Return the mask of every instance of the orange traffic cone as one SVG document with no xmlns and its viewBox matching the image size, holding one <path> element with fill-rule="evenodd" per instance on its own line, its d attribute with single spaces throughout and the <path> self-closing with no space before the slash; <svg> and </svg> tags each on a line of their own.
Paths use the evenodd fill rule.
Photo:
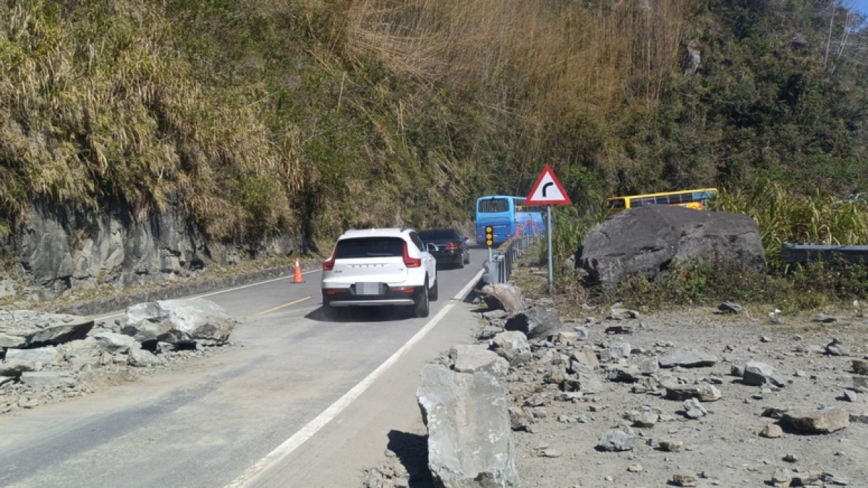
<svg viewBox="0 0 868 488">
<path fill-rule="evenodd" d="M 304 281 L 302 275 L 298 257 L 295 261 L 294 275 L 294 279 L 293 283 L 303 283 Z"/>
</svg>

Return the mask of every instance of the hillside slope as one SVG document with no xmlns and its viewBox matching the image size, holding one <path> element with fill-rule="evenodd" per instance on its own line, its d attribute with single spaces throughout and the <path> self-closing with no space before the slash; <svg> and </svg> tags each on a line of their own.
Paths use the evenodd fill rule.
<svg viewBox="0 0 868 488">
<path fill-rule="evenodd" d="M 596 2 L 509 0 L 280 1 L 178 0 L 88 0 L 77 2 L 22 0 L 0 4 L 0 227 L 0 233 L 15 241 L 34 204 L 84 233 L 108 209 L 124 211 L 137 222 L 179 206 L 206 242 L 248 242 L 276 235 L 298 235 L 316 249 L 349 225 L 428 225 L 470 219 L 474 197 L 488 192 L 525 193 L 543 164 L 551 164 L 579 206 L 595 206 L 608 194 L 715 185 L 733 185 L 765 175 L 792 187 L 840 193 L 863 190 L 868 173 L 868 68 L 865 32 L 850 29 L 862 20 L 832 0 L 659 0 Z"/>
</svg>

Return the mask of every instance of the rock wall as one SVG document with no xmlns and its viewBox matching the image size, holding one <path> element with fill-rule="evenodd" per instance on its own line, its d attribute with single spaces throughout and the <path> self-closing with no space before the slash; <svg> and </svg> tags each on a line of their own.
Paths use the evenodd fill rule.
<svg viewBox="0 0 868 488">
<path fill-rule="evenodd" d="M 244 259 L 264 256 L 289 255 L 293 252 L 293 242 L 287 235 L 252 243 L 209 242 L 196 224 L 187 214 L 182 204 L 172 201 L 163 212 L 140 219 L 135 219 L 129 208 L 123 205 L 111 205 L 105 212 L 95 213 L 31 206 L 24 221 L 0 247 L 0 256 L 4 256 L 4 266 L 0 267 L 0 300 L 18 298 L 41 301 L 56 298 L 71 290 L 83 290 L 105 285 L 118 289 L 173 280 L 193 274 L 212 264 L 223 265 L 237 264 Z"/>
</svg>

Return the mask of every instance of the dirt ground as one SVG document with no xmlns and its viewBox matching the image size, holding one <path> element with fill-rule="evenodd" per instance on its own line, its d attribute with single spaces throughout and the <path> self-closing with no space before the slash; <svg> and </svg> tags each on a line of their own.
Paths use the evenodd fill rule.
<svg viewBox="0 0 868 488">
<path fill-rule="evenodd" d="M 767 310 L 722 315 L 717 309 L 693 307 L 640 315 L 635 319 L 607 320 L 608 311 L 587 309 L 573 317 L 561 315 L 566 330 L 583 329 L 588 337 L 568 346 L 531 341 L 535 360 L 512 369 L 503 382 L 515 405 L 534 418 L 528 428 L 514 431 L 515 460 L 524 488 L 711 486 L 734 487 L 785 486 L 837 486 L 868 487 L 868 424 L 854 420 L 841 430 L 826 434 L 808 434 L 797 431 L 779 418 L 764 416 L 770 408 L 791 413 L 837 407 L 868 422 L 868 389 L 854 387 L 853 359 L 864 359 L 868 350 L 868 322 L 857 308 L 836 310 L 837 322 L 815 323 L 812 314 L 769 317 Z M 602 361 L 595 373 L 602 385 L 601 391 L 565 400 L 558 384 L 551 382 L 551 372 L 565 367 L 545 358 L 547 350 L 566 355 L 589 346 L 603 359 L 612 346 L 630 351 L 629 358 Z M 717 357 L 714 366 L 662 368 L 636 383 L 609 380 L 607 368 L 652 361 L 678 349 L 700 351 Z M 665 388 L 645 390 L 646 378 L 655 378 L 659 384 L 714 385 L 720 393 L 720 400 L 700 403 L 708 414 L 697 419 L 686 417 L 684 401 L 665 399 Z M 784 386 L 750 386 L 732 372 L 733 365 L 744 365 L 754 360 L 772 366 Z M 428 476 L 392 477 L 367 472 L 362 486 L 427 488 L 433 484 Z M 616 428 L 635 436 L 633 450 L 618 452 L 601 451 L 596 447 L 605 433 Z M 402 459 L 378 468 L 412 474 L 424 459 Z M 639 427 L 633 420 L 643 413 L 658 414 L 653 426 Z M 831 355 L 825 346 L 837 339 L 847 355 Z M 759 435 L 770 424 L 781 428 L 780 437 L 770 438 Z M 681 445 L 676 452 L 662 450 L 661 441 Z M 675 480 L 677 473 L 685 475 L 683 484 Z M 488 322 L 480 318 L 480 331 Z M 614 334 L 612 327 L 624 329 Z"/>
<path fill-rule="evenodd" d="M 766 438 L 759 435 L 765 426 L 780 421 L 762 415 L 767 408 L 814 411 L 823 407 L 840 407 L 852 414 L 868 414 L 868 394 L 854 393 L 851 360 L 865 356 L 868 324 L 854 313 L 831 324 L 818 324 L 805 317 L 782 318 L 780 324 L 771 324 L 768 316 L 761 319 L 738 315 L 717 315 L 713 309 L 696 308 L 665 312 L 617 322 L 602 320 L 593 325 L 584 324 L 589 333 L 589 342 L 603 348 L 618 343 L 628 343 L 633 352 L 627 364 L 639 358 L 659 356 L 678 348 L 706 351 L 720 359 L 714 366 L 657 371 L 656 375 L 671 375 L 690 385 L 701 379 L 716 386 L 722 395 L 718 401 L 702 403 L 709 415 L 695 420 L 683 416 L 683 401 L 669 400 L 658 394 L 632 393 L 634 384 L 604 381 L 602 391 L 571 402 L 551 401 L 543 406 L 546 417 L 536 419 L 529 432 L 515 432 L 517 466 L 525 487 L 658 487 L 670 485 L 675 474 L 681 472 L 696 476 L 699 486 L 770 486 L 776 471 L 786 469 L 795 477 L 814 471 L 823 472 L 826 486 L 868 486 L 868 424 L 852 422 L 845 428 L 830 434 L 812 435 L 799 433 L 785 427 L 780 438 Z M 784 387 L 750 386 L 731 374 L 732 365 L 756 360 L 772 366 L 787 381 Z M 602 435 L 611 428 L 630 429 L 637 439 L 633 451 L 603 452 L 594 449 Z M 635 427 L 625 416 L 647 410 L 661 412 L 660 419 L 653 427 Z M 850 349 L 849 356 L 830 356 L 824 348 L 835 337 Z M 680 441 L 684 446 L 679 452 L 665 452 L 658 446 L 661 440 Z M 629 326 L 632 334 L 608 335 L 605 330 L 615 324 Z M 507 384 L 521 403 L 525 387 Z M 541 380 L 538 366 L 534 376 L 538 390 Z M 551 384 L 541 392 L 558 393 Z M 560 457 L 545 457 L 546 452 Z"/>
</svg>

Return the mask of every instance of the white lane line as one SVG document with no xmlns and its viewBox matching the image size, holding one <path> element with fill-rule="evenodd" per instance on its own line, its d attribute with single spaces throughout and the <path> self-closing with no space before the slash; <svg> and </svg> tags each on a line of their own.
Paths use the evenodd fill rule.
<svg viewBox="0 0 868 488">
<path fill-rule="evenodd" d="M 368 389 L 375 381 L 409 351 L 413 346 L 424 338 L 454 307 L 456 303 L 460 303 L 482 276 L 484 270 L 480 270 L 468 284 L 437 314 L 421 329 L 389 358 L 360 382 L 305 426 L 248 469 L 225 488 L 240 488 L 248 486 L 267 470 L 283 460 L 337 416 Z"/>
<path fill-rule="evenodd" d="M 249 284 L 237 286 L 237 287 L 210 292 L 199 295 L 193 295 L 192 298 L 205 298 L 221 294 L 240 290 L 271 283 L 283 280 L 292 279 L 294 275 L 285 276 Z M 95 317 L 94 321 L 100 321 L 122 316 L 123 316 L 125 312 L 114 312 L 110 314 Z M 304 274 L 320 272 L 320 268 L 301 273 Z"/>
</svg>

